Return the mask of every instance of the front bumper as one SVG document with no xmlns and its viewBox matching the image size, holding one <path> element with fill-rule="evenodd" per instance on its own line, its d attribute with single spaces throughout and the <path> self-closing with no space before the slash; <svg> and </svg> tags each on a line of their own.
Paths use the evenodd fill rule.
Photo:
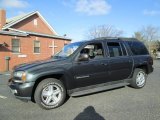
<svg viewBox="0 0 160 120">
<path fill-rule="evenodd" d="M 9 84 L 8 84 L 11 90 L 12 94 L 14 94 L 16 98 L 23 100 L 31 100 L 32 93 L 34 84 L 35 84 L 35 82 L 21 83 L 16 83 L 12 81 L 10 81 Z"/>
</svg>

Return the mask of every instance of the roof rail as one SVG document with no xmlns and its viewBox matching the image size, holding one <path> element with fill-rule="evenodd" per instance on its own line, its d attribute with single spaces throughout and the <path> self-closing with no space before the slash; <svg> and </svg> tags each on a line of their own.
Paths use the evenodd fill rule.
<svg viewBox="0 0 160 120">
<path fill-rule="evenodd" d="M 117 39 L 118 40 L 120 38 L 116 37 L 98 37 L 100 38 L 95 38 L 92 40 L 97 40 L 110 39 Z"/>
<path fill-rule="evenodd" d="M 95 38 L 92 40 L 102 40 L 109 39 L 116 40 L 129 41 L 136 41 L 134 40 L 138 41 L 137 40 L 136 38 L 131 38 L 127 37 L 129 38 L 125 37 L 98 37 L 100 38 Z"/>
<path fill-rule="evenodd" d="M 120 37 L 119 40 L 128 41 L 137 41 L 138 39 L 132 37 L 130 38 L 124 37 Z"/>
</svg>

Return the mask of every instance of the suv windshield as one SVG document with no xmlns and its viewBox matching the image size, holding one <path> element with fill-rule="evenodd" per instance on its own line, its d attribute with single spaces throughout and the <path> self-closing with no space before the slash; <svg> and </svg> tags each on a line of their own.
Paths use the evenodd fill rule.
<svg viewBox="0 0 160 120">
<path fill-rule="evenodd" d="M 72 43 L 65 46 L 64 47 L 61 51 L 54 55 L 53 58 L 57 59 L 62 58 L 66 58 L 72 55 L 74 52 L 75 51 L 79 48 L 82 43 L 83 42 L 75 42 L 77 43 Z"/>
</svg>

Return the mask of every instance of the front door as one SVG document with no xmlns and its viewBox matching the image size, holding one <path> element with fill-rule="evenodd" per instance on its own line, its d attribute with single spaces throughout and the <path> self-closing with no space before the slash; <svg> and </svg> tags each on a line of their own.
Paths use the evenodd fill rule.
<svg viewBox="0 0 160 120">
<path fill-rule="evenodd" d="M 76 83 L 76 87 L 84 87 L 107 82 L 108 71 L 107 70 L 108 66 L 108 61 L 105 56 L 103 46 L 101 42 L 97 42 L 99 43 L 91 43 L 87 45 L 83 48 L 79 54 L 88 54 L 89 56 L 89 60 L 87 61 L 75 61 L 73 64 L 74 78 Z"/>
</svg>

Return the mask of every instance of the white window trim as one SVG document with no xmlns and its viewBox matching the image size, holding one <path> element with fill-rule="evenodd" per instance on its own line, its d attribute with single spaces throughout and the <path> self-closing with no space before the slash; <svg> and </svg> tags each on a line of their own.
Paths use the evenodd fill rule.
<svg viewBox="0 0 160 120">
<path fill-rule="evenodd" d="M 16 38 L 12 38 L 11 41 L 11 46 L 12 48 L 10 49 L 13 50 L 12 40 L 19 40 L 19 51 L 20 52 L 16 53 L 12 51 L 11 51 L 13 55 L 14 54 L 21 54 L 21 44 L 20 39 Z"/>
<path fill-rule="evenodd" d="M 38 40 L 34 40 L 33 43 L 33 54 L 41 54 L 41 42 Z M 34 43 L 35 41 L 39 41 L 40 43 L 40 49 L 39 53 L 35 53 L 34 48 L 35 48 Z"/>
</svg>

